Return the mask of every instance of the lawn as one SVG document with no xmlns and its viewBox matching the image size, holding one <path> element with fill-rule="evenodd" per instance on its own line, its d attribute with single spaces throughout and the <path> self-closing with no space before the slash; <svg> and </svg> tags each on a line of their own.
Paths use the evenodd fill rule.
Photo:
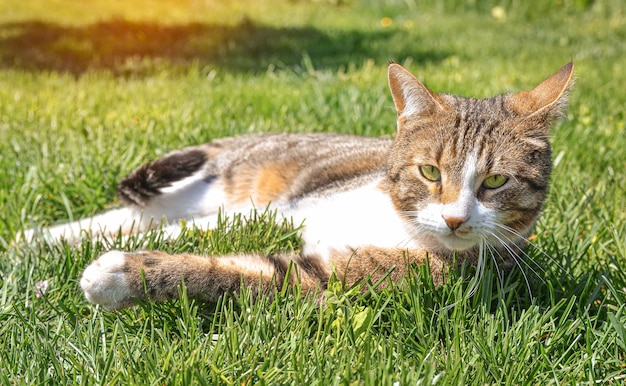
<svg viewBox="0 0 626 386">
<path fill-rule="evenodd" d="M 626 377 L 626 6 L 620 0 L 483 1 L 353 0 L 131 1 L 0 1 L 0 323 L 0 381 L 4 384 L 416 384 L 624 384 Z M 549 201 L 533 235 L 528 259 L 502 282 L 490 268 L 473 298 L 465 296 L 472 283 L 472 267 L 458 267 L 444 286 L 434 287 L 425 267 L 418 268 L 402 284 L 374 291 L 367 282 L 351 289 L 332 282 L 325 294 L 327 307 L 295 289 L 256 301 L 245 291 L 211 305 L 187 298 L 182 287 L 180 300 L 109 312 L 86 302 L 77 281 L 86 264 L 110 248 L 133 250 L 144 244 L 171 252 L 190 251 L 207 254 L 298 249 L 291 223 L 274 224 L 272 213 L 261 213 L 244 226 L 239 218 L 228 219 L 211 233 L 192 232 L 169 242 L 155 233 L 146 239 L 83 241 L 80 245 L 54 244 L 10 245 L 15 234 L 34 225 L 60 223 L 116 206 L 115 184 L 134 168 L 173 149 L 240 133 L 325 131 L 392 137 L 396 115 L 386 84 L 386 65 L 390 58 L 406 66 L 435 91 L 478 97 L 530 88 L 573 59 L 577 78 L 567 118 L 553 130 L 554 170 Z"/>
</svg>

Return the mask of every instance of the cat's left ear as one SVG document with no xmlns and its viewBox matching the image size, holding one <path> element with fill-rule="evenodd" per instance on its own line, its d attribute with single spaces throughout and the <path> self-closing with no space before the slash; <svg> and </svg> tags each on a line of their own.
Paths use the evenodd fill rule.
<svg viewBox="0 0 626 386">
<path fill-rule="evenodd" d="M 571 61 L 554 74 L 530 91 L 524 91 L 512 95 L 511 105 L 518 114 L 529 116 L 537 114 L 546 114 L 546 118 L 559 118 L 564 112 L 568 103 L 568 93 L 573 81 L 574 66 Z"/>
</svg>

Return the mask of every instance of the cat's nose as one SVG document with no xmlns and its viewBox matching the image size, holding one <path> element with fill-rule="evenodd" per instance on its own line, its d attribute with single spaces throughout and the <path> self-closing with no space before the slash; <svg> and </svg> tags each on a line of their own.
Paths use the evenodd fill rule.
<svg viewBox="0 0 626 386">
<path fill-rule="evenodd" d="M 467 218 L 454 217 L 450 216 L 442 216 L 445 222 L 450 229 L 454 231 L 455 230 L 459 228 L 463 223 L 467 221 Z"/>
</svg>

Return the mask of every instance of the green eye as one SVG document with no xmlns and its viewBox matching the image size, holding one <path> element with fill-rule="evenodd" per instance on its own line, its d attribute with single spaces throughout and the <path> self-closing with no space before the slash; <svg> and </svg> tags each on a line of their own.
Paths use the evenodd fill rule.
<svg viewBox="0 0 626 386">
<path fill-rule="evenodd" d="M 502 175 L 494 175 L 487 177 L 483 182 L 483 187 L 489 189 L 494 189 L 498 188 L 502 186 L 508 181 L 508 177 L 506 177 Z"/>
<path fill-rule="evenodd" d="M 437 182 L 441 180 L 441 174 L 438 168 L 435 167 L 430 165 L 424 165 L 419 167 L 420 173 L 427 179 L 434 182 Z"/>
</svg>

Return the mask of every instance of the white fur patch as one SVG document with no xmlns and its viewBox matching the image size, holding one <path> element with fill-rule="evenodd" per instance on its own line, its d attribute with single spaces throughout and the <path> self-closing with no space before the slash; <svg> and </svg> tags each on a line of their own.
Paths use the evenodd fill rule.
<svg viewBox="0 0 626 386">
<path fill-rule="evenodd" d="M 177 181 L 170 183 L 170 186 L 160 188 L 159 191 L 163 194 L 175 193 L 179 191 L 185 190 L 189 186 L 201 181 L 207 184 L 202 180 L 204 179 L 205 171 L 201 170 L 187 177 Z"/>
<path fill-rule="evenodd" d="M 85 296 L 90 302 L 102 305 L 105 309 L 114 309 L 128 304 L 131 299 L 131 292 L 127 285 L 124 272 L 125 262 L 125 253 L 118 251 L 110 251 L 101 256 L 86 268 L 80 280 L 80 285 L 84 292 Z"/>
<path fill-rule="evenodd" d="M 172 221 L 180 219 L 204 216 L 210 214 L 218 212 L 219 208 L 227 203 L 227 196 L 222 183 L 215 181 L 208 183 L 201 178 L 192 176 L 167 188 L 167 192 L 154 198 L 144 210 L 144 215 L 148 218 L 160 219 L 164 217 Z"/>
<path fill-rule="evenodd" d="M 442 205 L 441 215 L 442 219 L 446 217 L 456 218 L 465 220 L 469 219 L 475 206 L 479 204 L 475 197 L 476 173 L 477 153 L 472 153 L 467 158 L 464 165 L 462 186 L 456 201 Z"/>
<path fill-rule="evenodd" d="M 328 260 L 331 250 L 344 250 L 348 248 L 356 248 L 364 246 L 375 246 L 383 248 L 404 247 L 414 247 L 412 239 L 406 225 L 393 206 L 388 194 L 377 188 L 378 180 L 354 190 L 335 194 L 327 198 L 318 198 L 305 203 L 294 211 L 285 213 L 285 215 L 293 217 L 296 224 L 304 220 L 305 228 L 302 233 L 305 254 L 316 254 Z"/>
</svg>

